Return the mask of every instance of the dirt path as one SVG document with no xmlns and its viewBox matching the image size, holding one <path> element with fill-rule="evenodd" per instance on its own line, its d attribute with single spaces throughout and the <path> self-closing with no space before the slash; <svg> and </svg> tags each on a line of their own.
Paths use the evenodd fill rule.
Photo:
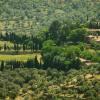
<svg viewBox="0 0 100 100">
<path fill-rule="evenodd" d="M 100 29 L 87 29 L 88 31 L 93 32 L 100 32 Z"/>
</svg>

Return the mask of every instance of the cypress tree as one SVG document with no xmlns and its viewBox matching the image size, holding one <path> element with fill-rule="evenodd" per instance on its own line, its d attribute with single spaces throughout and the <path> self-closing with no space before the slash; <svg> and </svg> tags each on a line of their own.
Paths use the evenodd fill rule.
<svg viewBox="0 0 100 100">
<path fill-rule="evenodd" d="M 36 55 L 34 60 L 35 64 L 35 67 L 39 67 L 39 63 L 37 57 L 37 55 Z"/>
<path fill-rule="evenodd" d="M 7 49 L 7 46 L 5 42 L 4 47 L 4 51 L 8 50 Z"/>
<path fill-rule="evenodd" d="M 4 65 L 4 61 L 1 61 L 1 66 L 0 70 L 3 71 L 5 66 Z"/>
<path fill-rule="evenodd" d="M 25 51 L 26 47 L 25 48 L 25 44 L 23 44 L 23 51 Z"/>
<path fill-rule="evenodd" d="M 17 49 L 16 44 L 14 44 L 14 49 L 16 52 Z"/>
</svg>

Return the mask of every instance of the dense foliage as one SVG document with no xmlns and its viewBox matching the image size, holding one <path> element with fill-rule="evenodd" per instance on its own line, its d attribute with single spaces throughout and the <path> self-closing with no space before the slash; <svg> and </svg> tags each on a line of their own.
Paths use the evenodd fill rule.
<svg viewBox="0 0 100 100">
<path fill-rule="evenodd" d="M 0 3 L 0 100 L 79 100 L 83 99 L 90 100 L 100 100 L 100 88 L 99 90 L 100 84 L 100 29 L 100 4 L 99 0 L 1 0 Z"/>
<path fill-rule="evenodd" d="M 97 73 L 100 68 L 99 66 L 92 66 L 90 67 L 85 67 L 79 70 L 71 70 L 68 72 L 58 71 L 57 69 L 53 69 L 49 68 L 47 70 L 37 69 L 26 69 L 24 68 L 12 70 L 5 70 L 2 72 L 0 72 L 0 98 L 3 99 L 6 97 L 7 99 L 9 96 L 10 100 L 12 97 L 12 99 L 20 97 L 25 98 L 23 99 L 28 98 L 28 100 L 35 99 L 35 98 L 37 99 L 46 100 L 50 98 L 54 100 L 61 99 L 77 99 L 87 98 L 92 100 L 97 99 L 95 100 L 99 100 L 99 95 L 100 91 L 99 86 L 100 88 L 100 83 L 97 77 L 100 74 L 97 74 Z M 92 75 L 93 73 L 93 77 Z"/>
<path fill-rule="evenodd" d="M 100 18 L 100 10 L 99 12 L 100 6 L 99 7 L 100 3 L 98 0 L 55 0 L 57 1 L 53 0 L 26 0 L 28 1 L 24 0 L 1 0 L 0 3 L 0 24 L 4 26 L 1 27 L 2 32 L 5 32 L 6 30 L 10 32 L 14 32 L 17 34 L 33 34 L 34 32 L 34 35 L 38 34 L 42 31 L 46 30 L 54 20 L 61 20 L 59 21 L 67 20 L 71 21 L 71 22 L 79 24 L 80 23 L 87 23 L 92 20 L 93 21 L 90 25 L 90 27 L 94 27 L 95 25 L 93 24 L 96 19 L 98 21 Z"/>
</svg>

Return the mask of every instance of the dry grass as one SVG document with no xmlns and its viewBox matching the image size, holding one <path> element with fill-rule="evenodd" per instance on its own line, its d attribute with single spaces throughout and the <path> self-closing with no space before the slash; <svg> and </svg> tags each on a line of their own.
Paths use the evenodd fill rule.
<svg viewBox="0 0 100 100">
<path fill-rule="evenodd" d="M 39 62 L 40 61 L 41 55 L 38 53 L 32 53 L 34 54 L 29 54 L 15 55 L 4 55 L 0 54 L 0 61 L 13 61 L 13 60 L 26 62 L 28 59 L 34 59 L 35 56 L 37 56 Z"/>
</svg>

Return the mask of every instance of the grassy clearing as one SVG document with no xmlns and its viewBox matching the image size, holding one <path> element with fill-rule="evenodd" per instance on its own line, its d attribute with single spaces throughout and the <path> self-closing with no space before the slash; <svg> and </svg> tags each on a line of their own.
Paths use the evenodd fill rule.
<svg viewBox="0 0 100 100">
<path fill-rule="evenodd" d="M 39 53 L 34 53 L 32 54 L 28 54 L 14 55 L 4 55 L 0 54 L 0 61 L 13 61 L 13 60 L 26 62 L 28 59 L 34 59 L 34 58 L 37 54 L 38 62 L 41 56 Z"/>
<path fill-rule="evenodd" d="M 0 47 L 3 47 L 4 45 L 5 44 L 10 47 L 13 47 L 14 45 L 14 44 L 8 41 L 0 41 Z"/>
</svg>

